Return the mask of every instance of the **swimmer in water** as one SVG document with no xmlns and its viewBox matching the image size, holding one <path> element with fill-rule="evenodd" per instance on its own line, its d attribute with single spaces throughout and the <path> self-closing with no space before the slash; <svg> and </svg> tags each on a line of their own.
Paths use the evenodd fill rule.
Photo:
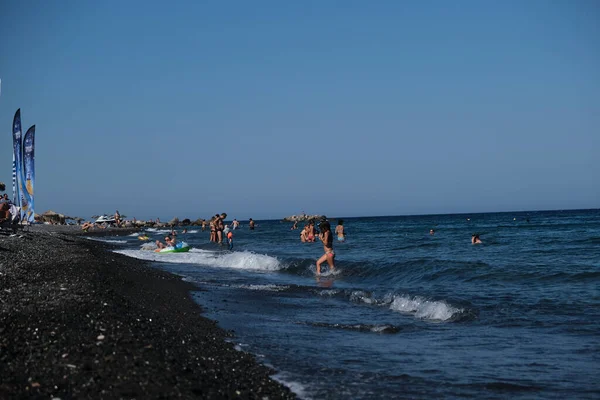
<svg viewBox="0 0 600 400">
<path fill-rule="evenodd" d="M 342 242 L 345 241 L 346 234 L 345 233 L 343 223 L 344 222 L 342 219 L 338 219 L 338 224 L 335 229 L 335 232 L 337 236 L 337 240 Z"/>
<path fill-rule="evenodd" d="M 482 241 L 480 239 L 479 234 L 473 234 L 472 237 L 472 244 L 482 244 Z"/>
</svg>

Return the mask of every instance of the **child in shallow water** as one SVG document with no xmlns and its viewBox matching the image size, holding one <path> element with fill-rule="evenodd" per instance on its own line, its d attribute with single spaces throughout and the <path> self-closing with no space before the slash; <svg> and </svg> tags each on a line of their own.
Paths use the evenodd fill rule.
<svg viewBox="0 0 600 400">
<path fill-rule="evenodd" d="M 233 248 L 233 233 L 234 232 L 230 231 L 227 233 L 227 237 L 229 250 L 232 250 Z"/>
</svg>

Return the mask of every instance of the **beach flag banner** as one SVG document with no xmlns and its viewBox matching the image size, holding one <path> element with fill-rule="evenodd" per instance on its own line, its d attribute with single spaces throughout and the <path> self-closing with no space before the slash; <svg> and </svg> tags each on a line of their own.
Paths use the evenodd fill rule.
<svg viewBox="0 0 600 400">
<path fill-rule="evenodd" d="M 27 207 L 24 211 L 25 213 L 25 221 L 32 223 L 34 222 L 34 186 L 35 178 L 34 157 L 35 129 L 35 125 L 34 125 L 28 129 L 23 139 L 23 165 L 24 181 L 23 194 L 26 199 Z"/>
<path fill-rule="evenodd" d="M 20 178 L 21 172 L 20 170 L 22 165 L 21 160 L 21 148 L 22 150 L 21 139 L 22 134 L 21 125 L 21 120 L 20 109 L 18 109 L 15 114 L 13 121 L 13 202 L 17 207 L 21 207 L 20 184 Z"/>
</svg>

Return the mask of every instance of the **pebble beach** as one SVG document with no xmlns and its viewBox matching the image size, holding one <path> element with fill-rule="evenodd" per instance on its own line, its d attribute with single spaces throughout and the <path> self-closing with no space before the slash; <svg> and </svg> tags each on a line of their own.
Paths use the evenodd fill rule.
<svg viewBox="0 0 600 400">
<path fill-rule="evenodd" d="M 16 236 L 0 236 L 0 399 L 38 398 L 51 399 L 92 398 L 96 399 L 213 398 L 291 399 L 296 397 L 287 387 L 272 379 L 273 370 L 257 362 L 253 355 L 237 350 L 230 341 L 234 334 L 218 327 L 217 323 L 202 316 L 202 308 L 190 298 L 190 292 L 199 288 L 183 281 L 180 277 L 151 267 L 148 262 L 113 253 L 110 245 L 82 238 L 79 227 L 33 226 Z M 85 235 L 101 235 L 116 232 L 96 231 Z M 122 229 L 123 234 L 132 233 Z"/>
</svg>

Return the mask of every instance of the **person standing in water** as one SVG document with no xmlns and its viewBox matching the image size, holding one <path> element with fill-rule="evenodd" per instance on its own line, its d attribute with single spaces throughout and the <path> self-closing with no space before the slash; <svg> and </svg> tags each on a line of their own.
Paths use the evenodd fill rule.
<svg viewBox="0 0 600 400">
<path fill-rule="evenodd" d="M 316 265 L 316 270 L 318 276 L 321 272 L 321 263 L 327 262 L 329 266 L 330 272 L 333 272 L 335 268 L 334 262 L 335 256 L 333 249 L 333 238 L 329 222 L 325 221 L 319 225 L 320 232 L 319 239 L 323 242 L 324 248 L 324 254 L 317 260 Z"/>
<path fill-rule="evenodd" d="M 338 219 L 338 224 L 335 229 L 335 232 L 337 236 L 337 240 L 342 242 L 345 241 L 345 233 L 342 219 Z"/>
<path fill-rule="evenodd" d="M 251 217 L 249 220 L 249 228 L 250 230 L 254 230 L 255 226 L 255 223 Z"/>
</svg>

